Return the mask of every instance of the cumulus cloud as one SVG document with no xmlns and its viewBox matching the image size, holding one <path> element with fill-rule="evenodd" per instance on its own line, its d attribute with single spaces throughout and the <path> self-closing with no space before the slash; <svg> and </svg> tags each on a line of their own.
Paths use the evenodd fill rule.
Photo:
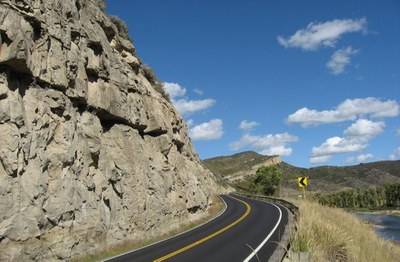
<svg viewBox="0 0 400 262">
<path fill-rule="evenodd" d="M 237 141 L 231 143 L 229 146 L 231 150 L 238 150 L 248 146 L 262 154 L 271 155 L 275 155 L 288 156 L 292 154 L 292 148 L 288 147 L 287 144 L 298 141 L 298 137 L 291 135 L 287 133 L 282 133 L 280 134 L 270 134 L 263 136 L 258 136 L 247 134 L 243 135 L 241 139 Z"/>
<path fill-rule="evenodd" d="M 312 51 L 317 50 L 320 46 L 334 47 L 337 41 L 343 34 L 357 32 L 367 32 L 367 21 L 364 17 L 360 19 L 337 19 L 323 23 L 310 23 L 305 29 L 301 29 L 291 36 L 286 38 L 278 35 L 277 39 L 280 44 L 286 48 L 293 47 L 297 47 L 302 49 L 306 51 Z"/>
<path fill-rule="evenodd" d="M 311 158 L 320 157 L 326 157 L 338 154 L 354 152 L 358 152 L 364 149 L 368 146 L 368 141 L 364 139 L 354 138 L 331 137 L 327 139 L 324 143 L 317 147 L 312 147 Z"/>
<path fill-rule="evenodd" d="M 239 128 L 239 129 L 246 130 L 250 130 L 259 125 L 260 124 L 255 121 L 250 121 L 244 120 L 240 123 Z"/>
<path fill-rule="evenodd" d="M 309 162 L 313 164 L 320 163 L 324 163 L 328 162 L 331 158 L 333 156 L 329 155 L 326 155 L 322 156 L 316 156 L 310 157 L 310 158 Z"/>
<path fill-rule="evenodd" d="M 396 160 L 400 159 L 400 147 L 398 147 L 398 148 L 393 151 L 393 152 L 389 157 L 390 160 Z"/>
<path fill-rule="evenodd" d="M 374 122 L 370 120 L 364 119 L 359 119 L 343 132 L 345 133 L 344 134 L 348 136 L 368 137 L 372 137 L 376 136 L 380 134 L 384 131 L 385 123 L 381 121 L 379 122 Z"/>
<path fill-rule="evenodd" d="M 376 136 L 381 134 L 384 130 L 385 124 L 384 122 L 374 122 L 370 120 L 364 119 L 359 119 L 349 127 L 343 132 L 346 137 L 335 137 L 329 138 L 323 143 L 320 146 L 312 148 L 310 160 L 311 163 L 322 163 L 328 161 L 334 155 L 340 154 L 349 153 L 359 152 L 367 148 L 370 140 Z M 366 161 L 362 159 L 369 155 L 361 155 L 357 158 L 349 158 L 348 160 L 352 162 L 356 161 L 361 162 Z"/>
<path fill-rule="evenodd" d="M 179 100 L 173 100 L 173 103 L 177 110 L 183 115 L 185 115 L 193 113 L 200 111 L 202 111 L 210 107 L 215 104 L 215 100 L 211 99 L 197 100 L 177 99 Z"/>
<path fill-rule="evenodd" d="M 202 124 L 194 126 L 193 127 L 189 129 L 189 134 L 192 140 L 216 140 L 221 138 L 223 134 L 223 121 L 220 119 L 214 119 L 210 121 L 202 123 Z"/>
<path fill-rule="evenodd" d="M 353 163 L 364 163 L 368 160 L 373 158 L 373 155 L 371 154 L 361 154 L 356 157 L 348 157 L 346 161 L 348 164 Z"/>
<path fill-rule="evenodd" d="M 179 85 L 180 84 L 175 83 L 171 83 L 165 82 L 163 85 L 164 90 L 165 90 L 170 97 L 171 99 L 175 99 L 176 97 L 180 97 L 185 95 L 187 91 L 187 90 Z"/>
<path fill-rule="evenodd" d="M 191 100 L 185 97 L 187 90 L 176 83 L 171 83 L 165 82 L 163 86 L 164 89 L 170 97 L 173 104 L 180 114 L 185 115 L 191 114 L 197 112 L 205 110 L 214 105 L 216 101 L 213 99 L 195 100 Z"/>
<path fill-rule="evenodd" d="M 291 123 L 300 124 L 304 127 L 313 126 L 317 126 L 323 124 L 335 123 L 353 120 L 359 117 L 369 116 L 373 118 L 394 117 L 398 116 L 400 112 L 400 106 L 397 101 L 391 100 L 383 101 L 377 98 L 371 97 L 366 98 L 348 99 L 332 110 L 322 110 L 324 111 L 311 110 L 306 107 L 300 109 L 288 116 L 287 123 Z"/>
<path fill-rule="evenodd" d="M 332 74 L 334 75 L 338 75 L 343 73 L 345 68 L 351 61 L 350 56 L 358 53 L 358 50 L 356 50 L 352 49 L 349 45 L 349 47 L 342 49 L 337 50 L 331 57 L 331 59 L 327 62 L 326 66 L 330 69 Z"/>
</svg>

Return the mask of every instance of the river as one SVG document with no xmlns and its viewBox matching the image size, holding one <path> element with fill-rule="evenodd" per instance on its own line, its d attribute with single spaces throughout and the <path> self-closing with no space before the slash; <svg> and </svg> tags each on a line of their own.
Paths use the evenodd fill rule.
<svg viewBox="0 0 400 262">
<path fill-rule="evenodd" d="M 390 215 L 377 214 L 365 213 L 355 213 L 358 218 L 371 223 L 374 225 L 375 230 L 379 236 L 386 239 L 395 241 L 399 243 L 400 243 L 400 216 Z"/>
</svg>

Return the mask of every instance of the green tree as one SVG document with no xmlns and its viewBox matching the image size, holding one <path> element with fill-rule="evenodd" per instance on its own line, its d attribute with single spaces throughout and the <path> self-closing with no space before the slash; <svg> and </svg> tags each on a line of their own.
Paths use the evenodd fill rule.
<svg viewBox="0 0 400 262">
<path fill-rule="evenodd" d="M 256 177 L 254 181 L 255 189 L 256 192 L 261 193 L 272 196 L 273 195 L 279 195 L 280 191 L 281 178 L 282 174 L 281 170 L 274 165 L 270 166 L 264 166 L 259 168 L 256 172 Z"/>
</svg>

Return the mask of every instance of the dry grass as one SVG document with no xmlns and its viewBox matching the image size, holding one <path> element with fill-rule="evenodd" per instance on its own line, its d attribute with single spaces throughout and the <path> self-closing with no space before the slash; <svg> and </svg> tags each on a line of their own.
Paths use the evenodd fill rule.
<svg viewBox="0 0 400 262">
<path fill-rule="evenodd" d="M 169 238 L 191 229 L 208 221 L 214 218 L 220 214 L 225 207 L 225 204 L 216 196 L 212 196 L 212 205 L 208 208 L 206 216 L 193 222 L 185 224 L 181 227 L 179 229 L 173 230 L 163 235 L 140 242 L 131 240 L 118 244 L 110 246 L 103 248 L 97 252 L 93 255 L 87 256 L 83 258 L 76 258 L 71 261 L 78 262 L 92 262 L 99 261 L 140 248 Z"/>
<path fill-rule="evenodd" d="M 400 261 L 400 246 L 391 242 L 378 237 L 373 230 L 372 225 L 361 222 L 355 216 L 340 209 L 322 206 L 315 202 L 304 200 L 299 201 L 294 201 L 299 205 L 300 211 L 300 219 L 298 225 L 298 230 L 292 238 L 292 247 L 294 252 L 310 252 L 311 261 L 348 261 L 371 262 L 386 261 L 384 262 L 396 261 Z"/>
</svg>

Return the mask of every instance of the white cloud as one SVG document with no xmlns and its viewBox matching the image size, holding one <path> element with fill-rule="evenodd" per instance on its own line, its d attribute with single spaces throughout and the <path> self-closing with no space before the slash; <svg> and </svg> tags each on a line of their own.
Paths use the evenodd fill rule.
<svg viewBox="0 0 400 262">
<path fill-rule="evenodd" d="M 353 49 L 349 46 L 348 48 L 342 49 L 337 50 L 331 57 L 331 59 L 327 62 L 326 66 L 330 69 L 332 74 L 337 75 L 341 74 L 343 73 L 346 66 L 351 62 L 350 57 L 350 56 L 355 54 L 359 52 L 358 51 Z"/>
<path fill-rule="evenodd" d="M 324 111 L 311 110 L 305 107 L 298 110 L 294 113 L 288 116 L 287 121 L 289 123 L 295 123 L 300 124 L 304 127 L 311 126 L 316 126 L 322 124 L 335 123 L 354 120 L 358 117 L 364 117 L 369 115 L 373 118 L 394 117 L 399 115 L 400 111 L 400 107 L 397 101 L 392 100 L 382 101 L 373 97 L 366 98 L 347 99 L 333 110 L 322 110 Z"/>
<path fill-rule="evenodd" d="M 368 146 L 368 140 L 357 138 L 349 138 L 335 137 L 331 137 L 333 138 L 328 138 L 325 142 L 318 147 L 312 147 L 311 157 L 317 157 L 334 155 L 338 154 L 354 152 L 358 152 L 364 149 Z"/>
<path fill-rule="evenodd" d="M 200 111 L 202 111 L 210 107 L 215 104 L 215 100 L 212 99 L 196 100 L 178 99 L 180 100 L 173 100 L 173 103 L 176 108 L 182 115 L 194 113 Z"/>
<path fill-rule="evenodd" d="M 393 152 L 389 157 L 390 160 L 399 160 L 400 158 L 400 147 L 398 147 L 398 148 L 393 151 Z"/>
<path fill-rule="evenodd" d="M 248 134 L 243 135 L 241 139 L 237 141 L 233 142 L 229 145 L 230 149 L 234 150 L 238 150 L 243 148 L 249 146 L 253 149 L 263 154 L 272 155 L 277 154 L 283 156 L 289 156 L 292 152 L 292 148 L 285 146 L 289 143 L 296 142 L 298 141 L 298 137 L 291 135 L 287 133 L 280 134 L 270 134 L 263 136 L 256 136 Z"/>
<path fill-rule="evenodd" d="M 374 137 L 380 134 L 384 131 L 385 123 L 383 122 L 374 122 L 370 120 L 364 119 L 359 119 L 348 128 L 344 131 L 344 134 L 348 136 Z"/>
<path fill-rule="evenodd" d="M 170 97 L 172 99 L 183 96 L 186 94 L 187 90 L 179 85 L 180 84 L 175 83 L 171 83 L 165 82 L 163 85 L 163 87 L 166 92 Z"/>
<path fill-rule="evenodd" d="M 380 134 L 384 131 L 385 123 L 383 122 L 375 122 L 365 119 L 359 119 L 349 127 L 343 132 L 346 137 L 335 137 L 329 138 L 323 143 L 320 146 L 312 148 L 310 160 L 311 163 L 315 163 L 326 162 L 334 155 L 348 153 L 360 152 L 361 151 L 368 147 L 370 140 L 374 137 Z M 360 154 L 357 158 L 351 157 L 347 159 L 347 162 L 363 162 L 367 159 L 370 158 L 371 154 Z"/>
<path fill-rule="evenodd" d="M 374 157 L 373 156 L 372 154 L 361 154 L 356 157 L 348 157 L 346 161 L 348 164 L 356 162 L 357 163 L 364 163 L 368 160 Z"/>
<path fill-rule="evenodd" d="M 397 130 L 396 135 L 400 137 L 400 128 L 398 129 Z"/>
<path fill-rule="evenodd" d="M 283 146 L 284 145 L 279 145 L 281 146 L 272 146 L 264 150 L 260 151 L 260 154 L 267 155 L 274 155 L 285 156 L 289 156 L 291 155 L 293 151 L 292 148 Z"/>
<path fill-rule="evenodd" d="M 310 158 L 309 162 L 313 164 L 320 163 L 324 163 L 328 162 L 331 158 L 333 156 L 327 155 L 323 155 L 325 156 L 315 156 Z"/>
<path fill-rule="evenodd" d="M 223 133 L 223 121 L 220 119 L 214 119 L 209 122 L 205 122 L 199 125 L 193 126 L 195 127 L 190 128 L 189 132 L 190 136 L 193 140 L 214 140 L 219 139 L 222 137 Z"/>
<path fill-rule="evenodd" d="M 255 121 L 250 121 L 250 122 L 246 120 L 244 120 L 240 123 L 239 128 L 239 129 L 246 130 L 250 130 L 259 125 L 260 124 Z"/>
<path fill-rule="evenodd" d="M 203 95 L 204 94 L 203 90 L 197 89 L 192 90 L 198 95 Z"/>
<path fill-rule="evenodd" d="M 321 46 L 334 47 L 337 41 L 343 34 L 355 32 L 366 32 L 367 25 L 367 21 L 364 17 L 360 19 L 343 19 L 341 20 L 337 19 L 323 23 L 310 23 L 307 28 L 298 30 L 295 34 L 287 38 L 280 36 L 276 37 L 279 43 L 286 48 L 291 47 L 296 47 L 301 48 L 306 51 L 310 51 L 317 50 Z"/>
<path fill-rule="evenodd" d="M 193 126 L 194 122 L 193 119 L 188 119 L 186 122 L 186 123 L 189 128 Z"/>
<path fill-rule="evenodd" d="M 171 83 L 165 82 L 163 87 L 170 97 L 172 102 L 180 114 L 185 115 L 205 110 L 214 105 L 216 101 L 214 99 L 194 100 L 190 100 L 185 97 L 187 90 L 176 83 Z"/>
</svg>

